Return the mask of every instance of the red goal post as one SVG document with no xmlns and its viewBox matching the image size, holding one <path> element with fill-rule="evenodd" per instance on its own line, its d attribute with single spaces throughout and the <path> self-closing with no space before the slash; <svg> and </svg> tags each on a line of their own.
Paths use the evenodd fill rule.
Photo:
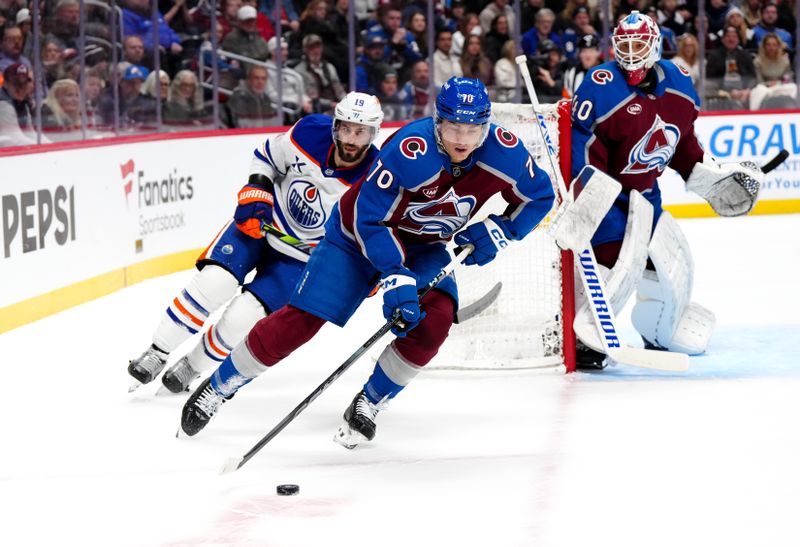
<svg viewBox="0 0 800 547">
<path fill-rule="evenodd" d="M 572 327 L 575 313 L 573 253 L 560 251 L 544 231 L 549 221 L 549 214 L 538 228 L 521 242 L 516 242 L 485 267 L 461 267 L 456 274 L 462 306 L 468 305 L 488 292 L 496 282 L 503 282 L 503 287 L 496 301 L 482 313 L 452 328 L 450 336 L 435 359 L 429 366 L 436 369 L 476 370 L 509 369 L 533 369 L 571 372 L 575 370 L 575 337 Z M 492 108 L 493 121 L 511 131 L 522 140 L 539 166 L 552 175 L 555 194 L 559 194 L 552 170 L 532 106 L 528 104 L 507 104 L 493 103 Z M 553 165 L 561 171 L 565 181 L 570 181 L 570 101 L 561 101 L 556 104 L 544 104 L 541 109 L 558 152 Z M 479 221 L 491 213 L 502 212 L 506 204 L 499 198 L 486 204 L 476 217 Z"/>
</svg>

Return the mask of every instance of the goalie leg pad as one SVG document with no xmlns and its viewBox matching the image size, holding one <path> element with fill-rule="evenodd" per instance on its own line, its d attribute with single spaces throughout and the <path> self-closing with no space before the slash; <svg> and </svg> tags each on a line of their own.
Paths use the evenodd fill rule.
<svg viewBox="0 0 800 547">
<path fill-rule="evenodd" d="M 588 247 L 591 239 L 603 219 L 615 201 L 621 190 L 621 184 L 606 174 L 587 164 L 581 171 L 572 186 L 572 191 L 576 191 L 576 186 L 581 185 L 582 189 L 574 200 L 568 197 L 557 211 L 549 227 L 549 233 L 561 249 L 579 252 Z"/>
<path fill-rule="evenodd" d="M 210 327 L 203 335 L 202 339 L 188 355 L 189 363 L 196 372 L 203 372 L 219 365 L 242 340 L 259 320 L 266 316 L 264 307 L 253 294 L 248 291 L 244 291 L 233 299 L 218 322 Z"/>
<path fill-rule="evenodd" d="M 653 219 L 653 206 L 635 189 L 630 195 L 630 202 L 625 234 L 620 252 L 614 267 L 610 270 L 598 264 L 602 278 L 606 281 L 606 293 L 613 311 L 617 314 L 623 308 L 641 280 L 647 262 L 648 246 Z M 573 326 L 577 336 L 585 345 L 597 351 L 603 351 L 603 346 L 598 334 L 588 302 L 583 292 L 582 284 L 577 284 L 576 306 L 578 310 Z"/>
<path fill-rule="evenodd" d="M 670 214 L 665 211 L 660 217 L 649 246 L 650 257 L 656 271 L 647 270 L 638 286 L 637 302 L 632 311 L 632 321 L 636 329 L 646 341 L 660 348 L 692 354 L 702 353 L 707 347 L 715 322 L 713 313 L 698 304 L 690 303 L 693 284 L 694 265 L 689 247 L 684 235 Z"/>
<path fill-rule="evenodd" d="M 189 283 L 173 300 L 165 312 L 157 329 L 153 336 L 153 343 L 158 347 L 167 352 L 171 352 L 181 343 L 200 331 L 208 316 L 228 300 L 233 297 L 239 285 L 237 279 L 229 272 L 223 268 L 209 263 L 193 277 Z"/>
</svg>

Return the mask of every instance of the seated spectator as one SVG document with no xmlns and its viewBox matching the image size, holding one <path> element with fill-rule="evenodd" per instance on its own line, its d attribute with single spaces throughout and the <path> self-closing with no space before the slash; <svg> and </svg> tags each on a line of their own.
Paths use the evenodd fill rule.
<svg viewBox="0 0 800 547">
<path fill-rule="evenodd" d="M 700 64 L 699 61 L 699 44 L 697 38 L 691 34 L 684 34 L 678 38 L 678 48 L 677 55 L 672 58 L 671 61 L 686 71 L 690 75 L 693 85 L 697 86 L 699 79 Z"/>
<path fill-rule="evenodd" d="M 168 98 L 171 80 L 167 72 L 160 69 L 159 74 L 154 71 L 149 73 L 142 87 L 142 94 L 148 97 L 159 100 L 162 104 L 162 112 L 163 114 L 165 104 Z"/>
<path fill-rule="evenodd" d="M 548 8 L 542 8 L 536 15 L 536 21 L 534 27 L 522 36 L 522 49 L 525 54 L 530 55 L 535 55 L 538 50 L 538 44 L 543 40 L 547 39 L 551 41 L 559 47 L 563 46 L 562 38 L 552 29 L 556 18 L 554 12 Z"/>
<path fill-rule="evenodd" d="M 578 64 L 568 68 L 564 74 L 563 81 L 563 96 L 569 99 L 573 98 L 576 91 L 582 82 L 587 72 L 592 68 L 601 64 L 602 60 L 599 41 L 593 34 L 586 34 L 579 39 L 577 46 L 577 56 Z"/>
<path fill-rule="evenodd" d="M 534 87 L 541 103 L 553 103 L 558 101 L 562 96 L 564 86 L 563 82 L 564 72 L 564 63 L 562 59 L 562 52 L 559 46 L 550 40 L 542 40 L 539 44 L 539 55 L 534 60 L 534 67 L 531 71 Z"/>
<path fill-rule="evenodd" d="M 154 54 L 154 34 L 152 22 L 152 15 L 150 5 L 150 0 L 122 0 L 123 27 L 124 35 L 137 35 L 142 38 L 146 50 L 152 55 Z M 180 38 L 164 19 L 160 11 L 156 14 L 159 34 L 159 45 L 167 54 L 169 59 L 173 60 L 184 50 L 180 42 Z"/>
<path fill-rule="evenodd" d="M 196 74 L 189 70 L 181 70 L 176 75 L 169 87 L 168 95 L 163 114 L 164 124 L 185 126 L 200 125 L 207 121 L 208 115 L 203 102 L 202 92 L 199 86 Z"/>
<path fill-rule="evenodd" d="M 310 34 L 314 34 L 320 37 L 325 45 L 324 52 L 325 59 L 335 65 L 338 63 L 345 67 L 345 62 L 348 57 L 348 49 L 346 41 L 347 33 L 339 35 L 328 20 L 328 3 L 324 0 L 311 0 L 300 16 L 300 32 L 293 34 L 290 44 L 290 58 L 298 58 L 302 57 L 302 38 Z"/>
<path fill-rule="evenodd" d="M 277 51 L 277 37 L 273 37 L 269 42 L 270 59 L 266 64 L 269 75 L 267 82 L 267 92 L 273 104 L 281 104 L 284 114 L 284 124 L 290 125 L 296 122 L 302 115 L 311 113 L 312 107 L 310 99 L 306 93 L 303 77 L 295 70 L 287 66 L 288 50 L 288 44 L 282 37 L 280 41 L 280 52 Z M 281 89 L 282 99 L 278 93 L 278 70 L 276 61 L 279 54 L 281 59 Z"/>
<path fill-rule="evenodd" d="M 453 33 L 453 41 L 451 51 L 451 55 L 460 59 L 463 49 L 466 38 L 471 35 L 482 35 L 482 30 L 478 16 L 471 12 L 465 14 L 459 22 L 457 31 Z"/>
<path fill-rule="evenodd" d="M 272 38 L 276 34 L 271 18 L 259 11 L 256 16 L 256 28 L 260 36 L 266 41 Z M 258 5 L 258 0 L 243 0 L 242 5 L 250 6 L 257 9 Z"/>
<path fill-rule="evenodd" d="M 435 43 L 436 48 L 433 54 L 433 84 L 438 89 L 452 77 L 462 75 L 459 59 L 451 55 L 452 41 L 452 32 L 447 29 L 437 31 Z"/>
<path fill-rule="evenodd" d="M 685 34 L 696 34 L 693 22 L 695 16 L 688 10 L 684 0 L 662 0 L 658 3 L 657 20 L 657 24 L 661 27 L 667 28 L 671 30 L 675 36 L 681 36 Z M 760 2 L 760 0 L 755 1 Z"/>
<path fill-rule="evenodd" d="M 422 58 L 417 44 L 410 32 L 401 26 L 402 16 L 400 9 L 392 4 L 384 4 L 377 9 L 378 22 L 367 28 L 367 39 L 378 36 L 384 39 L 387 44 L 384 49 L 382 60 L 400 74 L 414 62 Z"/>
<path fill-rule="evenodd" d="M 375 91 L 375 95 L 380 101 L 384 114 L 384 121 L 400 121 L 407 120 L 410 109 L 408 102 L 409 97 L 401 97 L 399 88 L 398 75 L 393 69 L 389 69 L 381 78 Z"/>
<path fill-rule="evenodd" d="M 125 37 L 123 44 L 123 60 L 133 65 L 151 67 L 152 63 L 149 61 L 145 63 L 145 50 L 144 43 L 141 37 L 137 35 L 130 35 Z"/>
<path fill-rule="evenodd" d="M 706 14 L 708 23 L 707 30 L 709 34 L 715 34 L 719 31 L 725 29 L 725 18 L 730 6 L 728 0 L 709 0 L 706 5 Z"/>
<path fill-rule="evenodd" d="M 6 68 L 3 73 L 3 85 L 0 91 L 0 147 L 36 144 L 36 138 L 33 125 L 32 98 L 33 86 L 32 71 L 24 63 L 14 63 Z"/>
<path fill-rule="evenodd" d="M 494 65 L 494 72 L 495 94 L 493 101 L 502 103 L 513 102 L 516 98 L 516 91 L 518 79 L 518 70 L 515 62 L 516 52 L 516 43 L 512 40 L 508 40 L 501 50 L 501 56 Z"/>
<path fill-rule="evenodd" d="M 338 77 L 335 67 L 323 59 L 324 51 L 322 38 L 315 34 L 308 34 L 303 39 L 303 57 L 301 62 L 293 68 L 303 77 L 306 93 L 312 101 L 313 112 L 320 113 L 332 114 L 335 106 L 346 94 L 344 88 Z"/>
<path fill-rule="evenodd" d="M 750 93 L 750 110 L 774 108 L 796 108 L 797 86 L 794 82 L 794 73 L 785 45 L 776 33 L 768 33 L 762 39 L 758 54 L 754 59 L 754 63 L 758 84 Z"/>
<path fill-rule="evenodd" d="M 732 27 L 737 29 L 739 36 L 739 45 L 744 49 L 748 51 L 757 51 L 757 46 L 754 31 L 748 27 L 742 11 L 738 8 L 734 6 L 727 12 L 725 20 L 725 28 Z M 724 31 L 720 30 L 716 35 L 712 36 L 714 43 L 718 43 Z"/>
<path fill-rule="evenodd" d="M 296 33 L 300 30 L 298 11 L 294 1 L 292 0 L 281 0 L 282 7 L 280 25 L 283 28 L 288 28 L 291 32 Z M 258 9 L 267 16 L 273 19 L 276 8 L 276 0 L 259 0 Z"/>
<path fill-rule="evenodd" d="M 100 124 L 98 109 L 99 100 L 105 85 L 105 81 L 102 76 L 102 70 L 97 67 L 86 68 L 85 75 L 85 101 L 88 127 L 93 127 Z"/>
<path fill-rule="evenodd" d="M 404 84 L 399 94 L 401 98 L 407 104 L 411 107 L 410 114 L 411 118 L 416 119 L 430 115 L 429 108 L 429 94 L 430 72 L 427 60 L 418 60 L 412 66 L 410 80 Z"/>
<path fill-rule="evenodd" d="M 266 61 L 269 55 L 269 49 L 267 43 L 258 32 L 257 28 L 256 9 L 251 6 L 247 5 L 239 8 L 237 15 L 237 20 L 236 27 L 226 36 L 222 42 L 222 49 L 236 54 L 260 61 Z"/>
<path fill-rule="evenodd" d="M 134 65 L 127 65 L 118 85 L 119 111 L 119 122 L 121 130 L 128 130 L 152 126 L 156 120 L 154 99 L 141 94 L 142 86 L 149 72 L 146 68 Z M 113 127 L 115 110 L 113 88 L 108 85 L 101 96 L 99 110 L 103 123 L 107 126 Z"/>
<path fill-rule="evenodd" d="M 591 22 L 590 11 L 586 6 L 578 6 L 573 12 L 572 18 L 563 32 L 563 43 L 564 51 L 568 60 L 572 63 L 577 62 L 577 57 L 578 44 L 581 38 L 586 35 L 593 35 L 599 39 L 599 35 Z"/>
<path fill-rule="evenodd" d="M 386 43 L 384 39 L 380 36 L 375 35 L 367 38 L 366 42 L 363 49 L 363 55 L 357 60 L 356 69 L 356 91 L 373 94 L 384 76 L 390 69 L 389 65 L 383 62 L 383 54 Z"/>
<path fill-rule="evenodd" d="M 220 88 L 231 90 L 237 86 L 240 80 L 244 78 L 244 72 L 238 60 L 228 58 L 224 55 L 217 55 L 217 66 Z M 200 47 L 200 61 L 209 81 L 213 77 L 211 73 L 214 65 L 213 45 L 210 36 L 210 30 L 206 32 L 205 39 Z M 221 23 L 218 19 L 217 26 L 217 43 L 221 46 L 223 39 L 223 28 Z"/>
<path fill-rule="evenodd" d="M 32 70 L 32 65 L 30 60 L 22 54 L 24 43 L 22 29 L 16 25 L 3 28 L 2 42 L 0 54 L 0 71 L 4 71 L 8 67 L 13 64 L 19 63 L 23 64 Z"/>
<path fill-rule="evenodd" d="M 49 88 L 55 81 L 66 78 L 66 73 L 64 63 L 64 58 L 65 48 L 63 42 L 58 38 L 49 34 L 44 40 L 41 49 L 41 53 L 42 67 L 46 84 Z"/>
<path fill-rule="evenodd" d="M 500 58 L 503 45 L 510 39 L 510 28 L 508 24 L 508 18 L 503 14 L 496 16 L 491 23 L 491 27 L 488 33 L 484 34 L 483 41 L 483 46 L 484 52 L 491 62 L 494 63 Z"/>
<path fill-rule="evenodd" d="M 427 24 L 425 16 L 421 10 L 415 9 L 409 17 L 406 26 L 406 28 L 413 37 L 418 47 L 420 55 L 424 58 L 428 57 L 429 50 L 427 40 Z"/>
<path fill-rule="evenodd" d="M 237 17 L 239 9 L 244 5 L 242 0 L 220 0 L 217 21 L 223 27 L 223 38 L 229 34 L 232 30 L 238 26 L 238 21 Z M 204 28 L 210 28 L 210 17 L 208 17 L 205 22 L 201 23 Z"/>
<path fill-rule="evenodd" d="M 760 22 L 761 16 L 761 8 L 762 0 L 744 0 L 741 7 L 745 20 L 749 28 L 754 28 Z"/>
<path fill-rule="evenodd" d="M 661 54 L 663 59 L 670 59 L 677 53 L 677 38 L 673 31 L 669 28 L 661 26 L 656 23 L 660 30 L 662 45 L 662 50 Z M 644 11 L 653 21 L 657 21 L 657 8 L 654 6 L 650 6 Z"/>
<path fill-rule="evenodd" d="M 257 65 L 248 65 L 246 79 L 235 89 L 233 94 L 223 106 L 221 112 L 222 122 L 225 127 L 233 128 L 269 127 L 281 125 L 282 117 L 274 107 L 266 91 L 268 78 L 268 71 L 264 67 Z"/>
<path fill-rule="evenodd" d="M 32 17 L 28 8 L 23 8 L 18 11 L 16 15 L 16 25 L 22 31 L 23 39 L 22 55 L 30 59 L 32 55 L 33 38 L 32 40 Z M 0 25 L 0 28 L 5 28 L 7 25 Z M 2 72 L 3 68 L 0 68 L 0 72 Z"/>
<path fill-rule="evenodd" d="M 47 33 L 58 38 L 65 48 L 73 49 L 77 49 L 78 45 L 80 13 L 79 0 L 57 0 L 53 13 L 46 25 Z"/>
<path fill-rule="evenodd" d="M 487 85 L 491 85 L 493 74 L 493 64 L 483 52 L 481 36 L 472 35 L 467 38 L 460 60 L 460 66 L 464 77 L 479 79 Z"/>
<path fill-rule="evenodd" d="M 761 7 L 761 18 L 759 24 L 754 27 L 753 30 L 756 42 L 759 47 L 761 42 L 766 35 L 771 32 L 775 33 L 784 43 L 789 50 L 794 50 L 794 44 L 793 36 L 786 30 L 777 27 L 778 13 L 778 8 L 776 2 L 768 2 Z"/>
<path fill-rule="evenodd" d="M 739 46 L 739 38 L 738 29 L 729 26 L 725 31 L 721 40 L 721 47 L 709 52 L 706 68 L 707 85 L 706 90 L 708 97 L 707 106 L 708 110 L 724 110 L 747 109 L 748 105 L 750 90 L 755 84 L 756 78 L 754 66 L 750 55 Z"/>
<path fill-rule="evenodd" d="M 514 14 L 514 10 L 511 6 L 509 0 L 491 0 L 479 14 L 479 20 L 484 35 L 491 30 L 494 19 L 499 15 L 505 15 L 507 19 L 508 28 L 514 28 L 516 19 Z"/>
<path fill-rule="evenodd" d="M 42 106 L 42 130 L 55 134 L 48 135 L 53 140 L 62 140 L 76 138 L 75 132 L 80 130 L 82 126 L 80 107 L 80 89 L 78 83 L 69 79 L 62 79 L 53 83 Z M 58 136 L 58 133 L 70 133 L 72 134 Z"/>
</svg>

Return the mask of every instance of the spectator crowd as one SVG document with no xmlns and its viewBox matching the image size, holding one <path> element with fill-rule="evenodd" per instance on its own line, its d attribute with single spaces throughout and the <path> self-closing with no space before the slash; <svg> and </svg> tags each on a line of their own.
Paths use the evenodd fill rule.
<svg viewBox="0 0 800 547">
<path fill-rule="evenodd" d="M 289 124 L 312 112 L 330 113 L 347 91 L 353 62 L 356 90 L 377 94 L 389 120 L 407 120 L 431 114 L 430 94 L 454 74 L 479 78 L 489 87 L 494 101 L 515 101 L 520 85 L 514 60 L 520 47 L 526 56 L 540 100 L 550 102 L 571 97 L 589 69 L 611 58 L 610 41 L 602 37 L 603 0 L 522 0 L 517 10 L 511 0 L 434 0 L 433 21 L 428 20 L 428 1 L 354 0 L 356 49 L 352 58 L 348 45 L 348 0 L 284 0 L 277 18 L 275 0 L 121 0 L 84 0 L 82 11 L 79 0 L 41 0 L 38 48 L 35 52 L 32 0 L 0 0 L 0 83 L 0 147 L 34 143 L 36 122 L 42 123 L 44 142 L 129 132 L 212 127 L 247 128 Z M 635 9 L 648 14 L 658 23 L 663 39 L 663 57 L 683 67 L 699 88 L 703 66 L 699 58 L 702 44 L 706 52 L 703 102 L 706 110 L 796 108 L 797 90 L 793 68 L 796 24 L 792 0 L 705 0 L 705 25 L 699 20 L 697 0 L 610 0 L 611 30 L 618 19 Z M 212 8 L 217 7 L 212 39 Z M 213 109 L 215 81 L 218 108 Z M 517 22 L 521 32 L 515 40 Z"/>
</svg>

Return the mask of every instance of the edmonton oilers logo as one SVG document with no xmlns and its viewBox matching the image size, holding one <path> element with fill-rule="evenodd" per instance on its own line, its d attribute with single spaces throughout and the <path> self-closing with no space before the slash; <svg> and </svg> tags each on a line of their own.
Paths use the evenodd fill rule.
<svg viewBox="0 0 800 547">
<path fill-rule="evenodd" d="M 327 219 L 326 215 L 318 189 L 310 182 L 302 180 L 295 180 L 289 187 L 287 195 L 288 213 L 299 225 L 309 229 L 313 229 L 322 227 Z"/>
</svg>

